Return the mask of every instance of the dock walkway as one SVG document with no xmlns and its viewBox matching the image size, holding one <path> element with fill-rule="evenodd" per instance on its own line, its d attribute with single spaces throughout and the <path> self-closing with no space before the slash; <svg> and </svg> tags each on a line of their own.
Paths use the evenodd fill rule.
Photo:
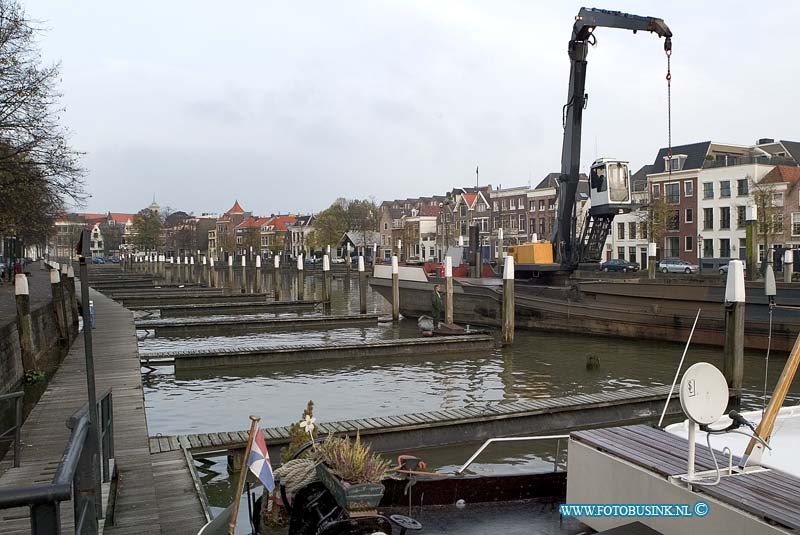
<svg viewBox="0 0 800 535">
<path fill-rule="evenodd" d="M 150 454 L 138 351 L 132 313 L 98 292 L 91 290 L 90 295 L 95 307 L 95 329 L 93 333 L 94 359 L 98 394 L 112 388 L 113 396 L 115 442 L 114 446 L 117 477 L 114 510 L 107 517 L 104 533 L 118 535 L 173 533 L 196 533 L 206 520 L 196 492 L 183 499 L 180 530 L 173 524 L 162 524 L 159 509 L 162 499 L 156 475 L 162 473 L 154 469 Z M 11 451 L 0 464 L 0 487 L 12 487 L 51 481 L 69 439 L 69 431 L 66 426 L 67 419 L 87 402 L 83 336 L 79 336 L 50 382 L 45 392 L 22 426 L 22 451 L 20 468 L 11 468 Z M 30 533 L 28 508 L 0 510 L 0 523 L 3 534 Z M 72 533 L 72 503 L 62 503 L 60 510 L 65 533 Z M 180 489 L 172 488 L 172 496 L 180 494 Z M 189 474 L 188 465 L 184 473 Z"/>
</svg>

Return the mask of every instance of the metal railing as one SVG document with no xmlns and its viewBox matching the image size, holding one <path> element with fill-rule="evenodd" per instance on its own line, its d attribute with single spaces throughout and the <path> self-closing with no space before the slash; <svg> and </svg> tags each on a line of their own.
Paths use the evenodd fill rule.
<svg viewBox="0 0 800 535">
<path fill-rule="evenodd" d="M 23 391 L 16 392 L 0 395 L 0 401 L 14 400 L 14 415 L 15 424 L 11 427 L 0 434 L 0 440 L 2 440 L 13 431 L 14 433 L 14 458 L 13 467 L 18 468 L 20 465 L 21 453 L 20 455 L 21 437 L 22 415 L 22 404 L 24 393 Z"/>
<path fill-rule="evenodd" d="M 98 520 L 103 518 L 103 511 L 101 481 L 108 482 L 111 478 L 111 460 L 114 456 L 113 443 L 113 403 L 111 390 L 107 390 L 98 400 L 98 412 L 101 416 L 98 430 L 92 430 L 87 403 L 69 418 L 66 425 L 72 432 L 52 482 L 48 484 L 39 484 L 23 487 L 0 489 L 0 509 L 29 506 L 32 535 L 60 535 L 62 531 L 60 512 L 61 502 L 72 500 L 74 512 L 74 531 L 76 535 L 98 534 Z"/>
<path fill-rule="evenodd" d="M 490 444 L 497 442 L 535 441 L 544 440 L 556 440 L 557 442 L 554 458 L 554 472 L 557 471 L 558 463 L 557 465 L 560 446 L 560 441 L 563 439 L 568 439 L 570 435 L 548 435 L 545 436 L 504 437 L 492 438 L 485 441 L 478 449 L 456 472 L 457 475 L 462 474 L 475 460 Z"/>
<path fill-rule="evenodd" d="M 798 163 L 789 158 L 774 156 L 770 157 L 764 156 L 730 156 L 726 159 L 722 160 L 705 160 L 702 166 L 705 169 L 711 168 L 728 167 L 740 165 L 756 164 L 771 165 L 785 165 L 794 166 Z"/>
</svg>

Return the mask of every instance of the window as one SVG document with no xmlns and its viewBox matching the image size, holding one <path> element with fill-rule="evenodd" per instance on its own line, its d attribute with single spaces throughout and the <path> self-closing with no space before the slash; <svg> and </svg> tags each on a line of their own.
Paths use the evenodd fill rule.
<svg viewBox="0 0 800 535">
<path fill-rule="evenodd" d="M 384 230 L 388 230 L 388 223 L 386 222 L 385 221 L 383 226 Z"/>
<path fill-rule="evenodd" d="M 685 222 L 688 223 L 693 223 L 693 209 L 690 208 L 685 210 Z"/>
<path fill-rule="evenodd" d="M 686 236 L 685 239 L 685 252 L 689 252 L 693 251 L 694 240 L 693 236 Z"/>
<path fill-rule="evenodd" d="M 504 198 L 501 202 L 501 210 L 505 211 L 507 208 L 507 203 L 505 199 Z"/>
<path fill-rule="evenodd" d="M 782 192 L 780 193 L 774 193 L 772 197 L 773 205 L 773 206 L 778 207 L 782 207 L 784 203 L 783 202 L 783 194 Z"/>
<path fill-rule="evenodd" d="M 704 208 L 703 230 L 714 230 L 713 219 L 713 208 Z"/>
<path fill-rule="evenodd" d="M 635 222 L 631 222 L 630 224 L 629 222 L 629 233 L 630 239 L 635 240 L 637 237 L 637 225 Z"/>
<path fill-rule="evenodd" d="M 532 211 L 536 211 L 536 202 L 535 200 L 531 200 L 529 204 L 529 210 Z"/>
<path fill-rule="evenodd" d="M 665 185 L 665 190 L 666 202 L 669 204 L 679 204 L 680 200 L 680 187 L 679 183 L 670 183 Z"/>
<path fill-rule="evenodd" d="M 629 261 L 635 263 L 636 261 L 636 247 L 629 247 L 628 249 Z"/>
<path fill-rule="evenodd" d="M 477 206 L 476 210 L 480 212 L 482 212 L 486 211 L 486 205 L 482 203 L 479 203 Z"/>
<path fill-rule="evenodd" d="M 519 230 L 524 231 L 526 230 L 526 218 L 524 214 L 520 214 L 522 215 L 519 215 Z"/>
<path fill-rule="evenodd" d="M 643 239 L 647 239 L 647 227 L 646 223 L 642 223 L 641 227 L 640 225 L 641 238 Z"/>
<path fill-rule="evenodd" d="M 740 237 L 739 242 L 739 259 L 741 260 L 745 260 L 746 262 L 747 254 L 747 250 L 746 239 Z"/>
<path fill-rule="evenodd" d="M 679 231 L 679 210 L 670 210 L 667 215 L 666 228 L 667 231 Z"/>
<path fill-rule="evenodd" d="M 665 252 L 666 258 L 673 258 L 678 257 L 680 253 L 679 248 L 679 244 L 680 240 L 678 236 L 674 237 L 668 237 L 666 240 L 666 250 Z"/>
<path fill-rule="evenodd" d="M 623 247 L 618 247 L 617 250 L 617 258 L 619 259 L 623 259 L 624 261 L 625 255 L 625 248 Z"/>
<path fill-rule="evenodd" d="M 730 207 L 720 207 L 720 229 L 730 229 Z"/>
<path fill-rule="evenodd" d="M 741 229 L 745 227 L 746 221 L 746 206 L 737 206 L 736 209 L 737 228 Z"/>
<path fill-rule="evenodd" d="M 617 226 L 617 238 L 620 239 L 625 239 L 625 227 L 624 223 L 618 223 Z"/>
<path fill-rule="evenodd" d="M 523 210 L 524 208 L 524 200 L 521 196 L 519 199 L 518 197 L 518 209 Z"/>
<path fill-rule="evenodd" d="M 749 188 L 748 179 L 738 179 L 737 182 L 737 196 L 747 196 L 749 192 Z"/>
<path fill-rule="evenodd" d="M 654 184 L 652 189 L 653 193 L 653 197 L 657 197 L 656 198 L 660 196 L 660 185 L 658 184 Z"/>
<path fill-rule="evenodd" d="M 726 239 L 719 239 L 720 251 L 720 258 L 730 258 L 730 240 L 726 238 Z"/>
<path fill-rule="evenodd" d="M 800 212 L 793 212 L 791 215 L 791 236 L 800 236 Z"/>
<path fill-rule="evenodd" d="M 703 199 L 713 199 L 714 197 L 714 193 L 713 182 L 704 182 L 703 185 Z"/>
<path fill-rule="evenodd" d="M 713 251 L 713 239 L 703 239 L 703 257 L 709 258 L 714 256 Z"/>
<path fill-rule="evenodd" d="M 672 158 L 670 161 L 671 165 L 671 169 L 674 171 L 680 170 L 681 168 L 681 158 Z"/>
<path fill-rule="evenodd" d="M 728 198 L 731 196 L 730 181 L 728 180 L 722 180 L 724 181 L 720 181 L 720 197 L 723 198 Z"/>
<path fill-rule="evenodd" d="M 499 205 L 498 201 L 494 201 L 493 204 L 493 211 L 497 212 L 499 209 Z"/>
<path fill-rule="evenodd" d="M 545 200 L 539 200 L 539 204 L 538 204 L 540 212 L 545 210 Z"/>
<path fill-rule="evenodd" d="M 555 203 L 554 199 L 550 199 L 548 205 L 548 210 L 555 210 Z"/>
<path fill-rule="evenodd" d="M 546 221 L 544 218 L 540 218 L 539 221 L 539 235 L 543 237 L 546 233 Z"/>
<path fill-rule="evenodd" d="M 683 186 L 684 184 L 684 195 L 687 197 L 692 197 L 693 195 L 693 182 L 691 181 L 684 181 Z"/>
</svg>

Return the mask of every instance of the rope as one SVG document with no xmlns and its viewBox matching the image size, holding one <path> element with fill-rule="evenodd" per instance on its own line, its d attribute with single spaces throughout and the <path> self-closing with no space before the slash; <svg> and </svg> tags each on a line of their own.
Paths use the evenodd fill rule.
<svg viewBox="0 0 800 535">
<path fill-rule="evenodd" d="M 275 479 L 279 480 L 286 488 L 287 493 L 292 494 L 304 486 L 316 480 L 317 480 L 316 471 L 316 463 L 310 459 L 294 459 L 285 463 L 274 471 Z"/>
<path fill-rule="evenodd" d="M 767 400 L 767 387 L 768 381 L 769 359 L 771 346 L 772 324 L 773 312 L 773 308 L 774 307 L 770 306 L 769 313 L 769 320 L 768 343 L 765 361 L 764 382 L 762 404 L 762 417 L 763 419 L 766 410 Z"/>
</svg>

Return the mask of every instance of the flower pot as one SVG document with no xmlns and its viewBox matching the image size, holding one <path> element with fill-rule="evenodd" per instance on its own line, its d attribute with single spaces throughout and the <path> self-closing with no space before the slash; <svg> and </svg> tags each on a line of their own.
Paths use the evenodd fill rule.
<svg viewBox="0 0 800 535">
<path fill-rule="evenodd" d="M 384 493 L 384 486 L 380 483 L 351 484 L 342 480 L 331 471 L 330 468 L 323 464 L 318 464 L 316 468 L 317 477 L 326 487 L 334 497 L 340 506 L 350 512 L 356 512 L 376 509 Z"/>
</svg>

